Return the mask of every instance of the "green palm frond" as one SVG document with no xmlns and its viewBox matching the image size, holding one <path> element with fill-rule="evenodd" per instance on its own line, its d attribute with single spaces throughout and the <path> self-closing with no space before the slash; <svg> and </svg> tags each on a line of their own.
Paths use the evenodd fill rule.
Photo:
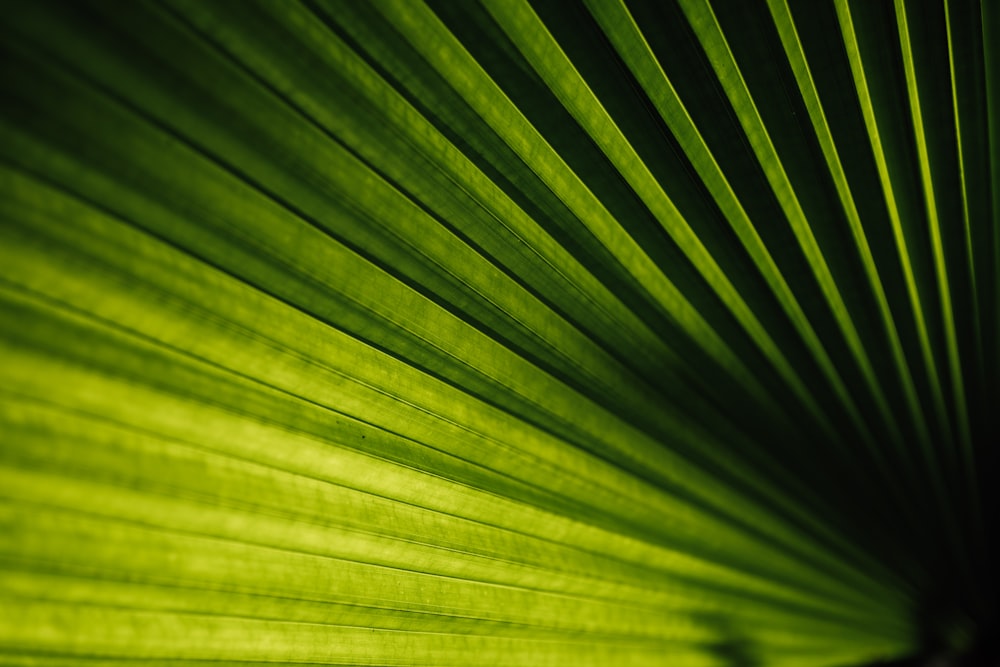
<svg viewBox="0 0 1000 667">
<path fill-rule="evenodd" d="M 301 0 L 4 0 L 0 47 L 0 663 L 14 665 L 568 665 L 855 665 L 922 652 L 984 650 L 996 621 L 994 480 L 1000 365 L 1000 4 L 987 0 Z"/>
</svg>

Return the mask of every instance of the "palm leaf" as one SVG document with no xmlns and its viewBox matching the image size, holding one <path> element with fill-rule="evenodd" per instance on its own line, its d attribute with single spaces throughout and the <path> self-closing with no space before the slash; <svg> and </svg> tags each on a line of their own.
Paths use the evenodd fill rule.
<svg viewBox="0 0 1000 667">
<path fill-rule="evenodd" d="M 1000 341 L 1000 168 L 1000 8 L 977 0 L 537 1 L 533 0 L 219 1 L 7 0 L 0 35 L 0 517 L 0 662 L 16 665 L 232 665 L 268 662 L 344 665 L 850 665 L 926 652 L 988 646 L 997 591 L 990 557 Z"/>
</svg>

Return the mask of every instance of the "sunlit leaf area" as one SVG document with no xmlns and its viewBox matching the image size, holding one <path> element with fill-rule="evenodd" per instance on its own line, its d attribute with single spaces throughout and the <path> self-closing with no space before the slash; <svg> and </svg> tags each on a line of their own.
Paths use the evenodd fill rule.
<svg viewBox="0 0 1000 667">
<path fill-rule="evenodd" d="M 0 5 L 0 665 L 218 667 L 276 664 L 459 667 L 847 667 L 932 658 L 938 666 L 984 664 L 995 649 L 997 456 L 1000 389 L 1000 1 L 966 0 L 1 0 Z"/>
</svg>

